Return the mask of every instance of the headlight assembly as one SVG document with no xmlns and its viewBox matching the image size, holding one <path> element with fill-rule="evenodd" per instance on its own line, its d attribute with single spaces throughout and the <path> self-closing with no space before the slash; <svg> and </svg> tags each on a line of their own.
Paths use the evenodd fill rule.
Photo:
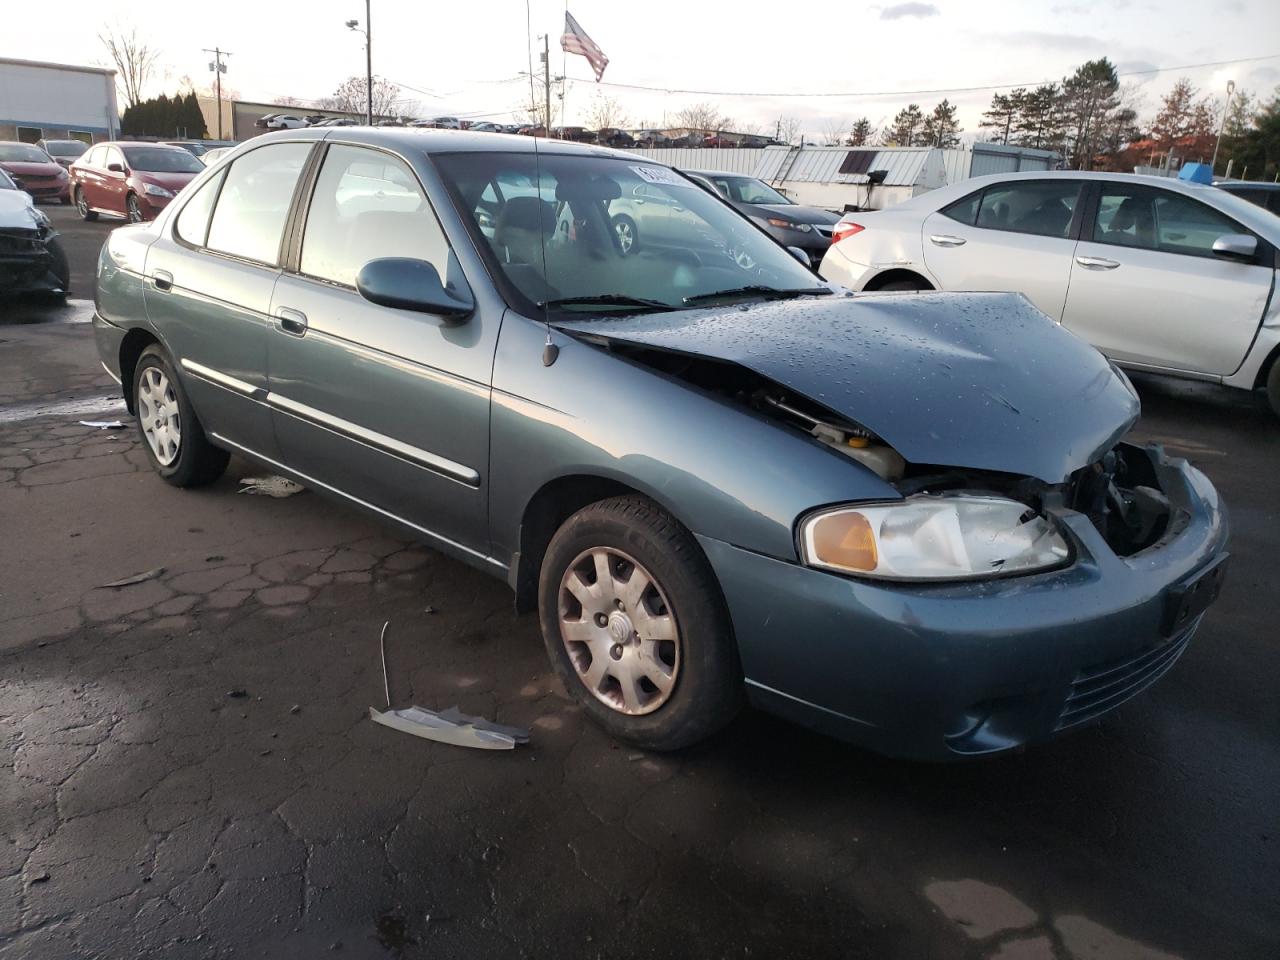
<svg viewBox="0 0 1280 960">
<path fill-rule="evenodd" d="M 807 232 L 811 230 L 811 226 L 806 223 L 798 223 L 779 218 L 768 218 L 766 223 L 777 228 L 794 230 L 800 232 Z"/>
<path fill-rule="evenodd" d="M 167 189 L 156 184 L 146 183 L 143 188 L 146 194 L 159 197 L 170 198 L 174 196 L 174 193 Z"/>
<path fill-rule="evenodd" d="M 1061 565 L 1071 556 L 1068 544 L 1048 520 L 1020 502 L 990 496 L 917 496 L 893 503 L 840 507 L 818 512 L 803 520 L 800 531 L 803 560 L 809 566 L 871 578 L 908 581 L 966 580 L 1042 570 Z"/>
</svg>

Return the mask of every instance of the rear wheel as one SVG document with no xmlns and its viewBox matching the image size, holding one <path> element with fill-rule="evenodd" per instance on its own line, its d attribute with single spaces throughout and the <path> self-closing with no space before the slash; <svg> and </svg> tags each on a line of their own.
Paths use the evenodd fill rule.
<svg viewBox="0 0 1280 960">
<path fill-rule="evenodd" d="M 665 511 L 643 497 L 629 495 L 592 504 L 570 517 L 553 536 L 542 565 L 539 590 L 541 624 L 547 652 L 558 675 L 588 715 L 613 736 L 652 750 L 674 750 L 702 740 L 730 722 L 742 700 L 741 672 L 728 616 L 717 581 L 691 534 Z"/>
<path fill-rule="evenodd" d="M 84 196 L 82 189 L 77 187 L 74 193 L 74 199 L 77 210 L 82 219 L 86 221 L 94 221 L 98 219 L 98 214 L 90 209 Z"/>
<path fill-rule="evenodd" d="M 1267 395 L 1271 407 L 1276 416 L 1280 417 L 1280 357 L 1277 357 L 1273 362 L 1268 375 L 1266 387 Z"/>
<path fill-rule="evenodd" d="M 176 486 L 193 487 L 210 483 L 223 473 L 229 460 L 229 454 L 209 443 L 201 425 L 164 351 L 154 344 L 143 351 L 135 367 L 133 385 L 134 406 L 143 443 L 154 468 L 164 480 Z"/>
</svg>

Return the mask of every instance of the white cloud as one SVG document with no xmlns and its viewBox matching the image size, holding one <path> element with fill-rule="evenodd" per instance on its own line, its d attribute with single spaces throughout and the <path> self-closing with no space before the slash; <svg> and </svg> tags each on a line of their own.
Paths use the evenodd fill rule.
<svg viewBox="0 0 1280 960">
<path fill-rule="evenodd" d="M 941 11 L 933 4 L 917 2 L 907 2 L 881 9 L 880 20 L 893 20 L 905 18 L 922 18 L 938 16 Z"/>
</svg>

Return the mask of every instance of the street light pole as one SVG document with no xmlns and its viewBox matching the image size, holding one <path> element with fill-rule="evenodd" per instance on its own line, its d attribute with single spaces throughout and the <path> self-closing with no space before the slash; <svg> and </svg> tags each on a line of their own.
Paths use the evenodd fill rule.
<svg viewBox="0 0 1280 960">
<path fill-rule="evenodd" d="M 368 126 L 373 126 L 372 93 L 372 71 L 371 48 L 371 0 L 366 0 L 366 19 L 365 23 L 366 41 L 366 70 L 367 92 L 367 122 Z"/>
<path fill-rule="evenodd" d="M 1228 94 L 1218 135 L 1215 143 L 1215 147 L 1211 163 L 1211 172 L 1216 175 L 1216 163 L 1223 133 L 1228 114 L 1230 110 L 1235 87 L 1234 80 L 1229 80 L 1227 86 L 1227 92 Z"/>
</svg>

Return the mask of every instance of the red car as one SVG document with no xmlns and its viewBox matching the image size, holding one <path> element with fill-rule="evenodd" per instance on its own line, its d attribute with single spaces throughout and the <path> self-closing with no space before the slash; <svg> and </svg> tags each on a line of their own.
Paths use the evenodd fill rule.
<svg viewBox="0 0 1280 960">
<path fill-rule="evenodd" d="M 69 179 L 66 171 L 41 149 L 33 144 L 17 142 L 0 142 L 0 168 L 4 169 L 20 188 L 37 200 L 47 199 L 70 203 Z"/>
<path fill-rule="evenodd" d="M 153 220 L 183 187 L 206 168 L 199 160 L 183 148 L 161 144 L 130 142 L 109 142 L 95 145 L 70 166 L 72 196 L 83 220 L 95 220 L 100 213 L 125 217 L 133 223 Z"/>
</svg>

